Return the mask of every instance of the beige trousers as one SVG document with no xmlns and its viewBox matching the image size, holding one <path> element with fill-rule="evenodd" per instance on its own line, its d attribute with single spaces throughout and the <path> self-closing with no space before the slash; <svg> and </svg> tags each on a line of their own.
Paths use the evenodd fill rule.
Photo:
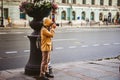
<svg viewBox="0 0 120 80">
<path fill-rule="evenodd" d="M 48 72 L 48 64 L 50 61 L 50 52 L 48 51 L 42 51 L 42 58 L 41 67 L 40 76 L 45 76 L 45 72 Z"/>
</svg>

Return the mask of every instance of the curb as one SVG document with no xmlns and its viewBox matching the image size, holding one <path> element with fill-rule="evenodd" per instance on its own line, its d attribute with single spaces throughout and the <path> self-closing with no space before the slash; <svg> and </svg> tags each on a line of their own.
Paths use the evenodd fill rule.
<svg viewBox="0 0 120 80">
<path fill-rule="evenodd" d="M 120 25 L 99 25 L 101 26 L 96 25 L 90 26 L 91 25 L 85 26 L 79 26 L 75 25 L 77 26 L 71 26 L 67 25 L 62 27 L 60 26 L 56 27 L 59 28 L 120 28 Z M 0 29 L 20 29 L 18 28 L 25 29 L 29 29 L 30 28 L 31 30 L 30 26 L 24 27 L 14 26 L 12 27 L 0 27 Z"/>
</svg>

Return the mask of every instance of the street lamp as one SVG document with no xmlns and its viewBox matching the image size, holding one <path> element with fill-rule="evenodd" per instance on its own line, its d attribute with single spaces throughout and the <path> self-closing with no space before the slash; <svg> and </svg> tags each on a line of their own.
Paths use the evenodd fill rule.
<svg viewBox="0 0 120 80">
<path fill-rule="evenodd" d="M 55 10 L 52 10 L 52 21 L 55 22 Z M 51 0 L 52 3 L 55 3 L 55 0 Z"/>
<path fill-rule="evenodd" d="M 4 27 L 4 23 L 3 16 L 3 0 L 1 0 L 1 16 L 0 20 L 1 22 L 0 27 Z"/>
</svg>

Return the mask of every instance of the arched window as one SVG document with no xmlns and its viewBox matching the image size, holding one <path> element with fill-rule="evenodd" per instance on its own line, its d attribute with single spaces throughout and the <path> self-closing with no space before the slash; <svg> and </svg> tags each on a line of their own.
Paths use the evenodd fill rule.
<svg viewBox="0 0 120 80">
<path fill-rule="evenodd" d="M 82 4 L 86 4 L 86 0 L 82 0 Z"/>
<path fill-rule="evenodd" d="M 109 6 L 112 6 L 112 0 L 109 0 Z"/>
<path fill-rule="evenodd" d="M 100 13 L 99 16 L 99 20 L 102 21 L 103 19 L 103 13 Z"/>
<path fill-rule="evenodd" d="M 86 16 L 84 10 L 82 13 L 82 20 L 86 20 L 85 19 Z"/>
<path fill-rule="evenodd" d="M 95 5 L 95 0 L 91 0 L 91 4 L 94 5 Z"/>
<path fill-rule="evenodd" d="M 112 15 L 110 11 L 108 14 L 108 22 L 111 23 L 112 19 Z"/>
<path fill-rule="evenodd" d="M 100 5 L 104 5 L 104 0 L 100 0 Z"/>
<path fill-rule="evenodd" d="M 91 17 L 90 15 L 92 21 L 93 19 L 94 21 L 94 12 L 91 12 Z"/>
<path fill-rule="evenodd" d="M 62 20 L 66 20 L 66 13 L 67 12 L 63 11 L 62 11 L 61 15 L 62 13 L 61 18 Z"/>
<path fill-rule="evenodd" d="M 116 19 L 119 19 L 120 15 L 120 13 L 118 12 L 116 12 Z"/>
<path fill-rule="evenodd" d="M 72 20 L 75 20 L 76 15 L 74 10 L 72 13 Z"/>
<path fill-rule="evenodd" d="M 62 3 L 66 3 L 66 0 L 62 0 Z"/>
</svg>

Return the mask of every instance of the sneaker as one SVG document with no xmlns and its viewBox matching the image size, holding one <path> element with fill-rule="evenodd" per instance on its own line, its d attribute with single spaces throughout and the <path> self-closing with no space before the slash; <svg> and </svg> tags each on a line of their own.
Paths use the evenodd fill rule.
<svg viewBox="0 0 120 80">
<path fill-rule="evenodd" d="M 50 78 L 54 78 L 54 76 L 51 72 L 51 74 L 47 72 L 46 71 L 45 76 Z"/>
<path fill-rule="evenodd" d="M 35 80 L 50 80 L 46 77 L 39 77 Z"/>
<path fill-rule="evenodd" d="M 49 74 L 54 77 L 53 70 L 52 72 L 52 67 L 50 67 L 49 70 Z"/>
</svg>

